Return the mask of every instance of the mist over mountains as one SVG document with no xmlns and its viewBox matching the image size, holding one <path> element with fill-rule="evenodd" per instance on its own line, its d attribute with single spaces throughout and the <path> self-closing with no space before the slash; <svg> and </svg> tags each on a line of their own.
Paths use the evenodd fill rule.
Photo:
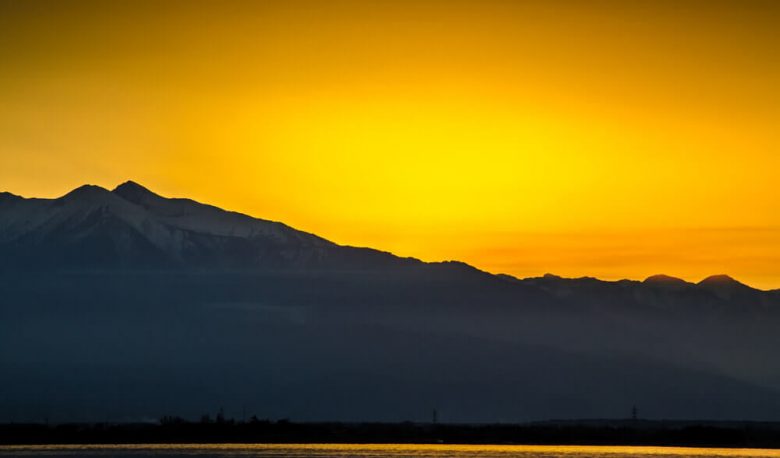
<svg viewBox="0 0 780 458">
<path fill-rule="evenodd" d="M 111 191 L 87 184 L 58 199 L 28 199 L 0 192 L 0 421 L 136 420 L 171 415 L 196 417 L 223 407 L 228 415 L 301 420 L 428 421 L 434 408 L 442 421 L 473 422 L 514 421 L 554 418 L 626 418 L 635 404 L 646 418 L 780 420 L 780 363 L 775 354 L 780 340 L 780 291 L 759 291 L 721 274 L 695 284 L 660 274 L 641 281 L 606 282 L 591 278 L 565 279 L 551 275 L 525 279 L 486 273 L 460 262 L 426 263 L 376 250 L 343 246 L 279 223 L 250 217 L 189 200 L 165 198 L 129 181 Z"/>
</svg>

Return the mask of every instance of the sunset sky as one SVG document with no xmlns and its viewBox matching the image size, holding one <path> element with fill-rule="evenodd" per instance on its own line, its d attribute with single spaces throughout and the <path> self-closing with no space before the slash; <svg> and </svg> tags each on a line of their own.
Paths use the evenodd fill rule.
<svg viewBox="0 0 780 458">
<path fill-rule="evenodd" d="M 369 246 L 429 261 L 459 259 L 486 270 L 526 277 L 547 273 L 617 279 L 664 273 L 693 281 L 724 272 L 758 288 L 780 287 L 780 1 L 512 1 L 508 0 L 282 1 L 136 1 L 53 2 L 0 0 L 0 189 L 25 196 L 56 197 L 86 182 L 111 188 L 130 178 L 166 196 L 185 196 L 266 219 L 277 220 L 343 244 Z"/>
</svg>

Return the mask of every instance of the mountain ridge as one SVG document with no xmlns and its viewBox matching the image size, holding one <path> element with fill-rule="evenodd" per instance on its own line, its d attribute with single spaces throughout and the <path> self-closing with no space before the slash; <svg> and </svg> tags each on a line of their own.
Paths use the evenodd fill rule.
<svg viewBox="0 0 780 458">
<path fill-rule="evenodd" d="M 221 267 L 296 268 L 328 264 L 333 266 L 347 262 L 349 258 L 360 258 L 362 265 L 388 266 L 396 260 L 400 263 L 412 261 L 375 250 L 337 245 L 318 236 L 289 227 L 283 223 L 256 218 L 187 199 L 172 199 L 163 197 L 134 182 L 126 182 L 112 191 L 96 185 L 83 185 L 56 199 L 18 199 L 8 206 L 4 206 L 0 215 L 7 224 L 0 224 L 0 240 L 4 241 L 4 248 L 14 253 L 6 258 L 20 257 L 24 251 L 41 255 L 39 265 L 47 265 L 45 249 L 52 250 L 56 265 L 65 265 L 77 261 L 81 264 L 96 262 L 95 257 L 78 260 L 73 255 L 57 255 L 57 249 L 69 249 L 93 236 L 105 239 L 100 267 L 136 264 L 140 267 L 158 267 L 177 264 L 183 267 L 192 264 L 200 268 Z M 126 256 L 140 243 L 148 253 L 145 266 L 139 259 L 127 260 Z"/>
<path fill-rule="evenodd" d="M 780 346 L 780 294 L 753 289 L 720 275 L 695 284 L 659 274 L 640 280 L 603 281 L 591 277 L 565 278 L 550 274 L 525 279 L 491 274 L 459 261 L 428 263 L 367 248 L 346 247 L 288 226 L 184 199 L 168 199 L 130 181 L 110 190 L 86 185 L 55 199 L 0 198 L 0 410 L 0 416 L 23 412 L 15 419 L 49 416 L 88 421 L 145 416 L 180 415 L 195 418 L 216 406 L 246 406 L 260 416 L 306 420 L 411 420 L 427 417 L 433 404 L 451 421 L 485 422 L 556 418 L 611 417 L 627 414 L 635 404 L 650 418 L 780 419 L 780 368 L 774 350 Z"/>
<path fill-rule="evenodd" d="M 249 238 L 263 234 L 267 236 L 284 238 L 280 233 L 294 234 L 296 238 L 301 238 L 318 247 L 330 246 L 354 250 L 366 250 L 399 259 L 414 262 L 423 262 L 415 257 L 401 257 L 390 252 L 370 247 L 360 247 L 338 244 L 315 234 L 297 229 L 280 222 L 256 217 L 243 213 L 224 209 L 187 198 L 175 198 L 165 197 L 132 180 L 127 180 L 111 190 L 98 185 L 88 184 L 80 186 L 57 198 L 26 198 L 7 191 L 0 192 L 0 202 L 21 203 L 26 202 L 47 203 L 55 205 L 70 201 L 83 202 L 106 206 L 119 205 L 111 196 L 117 197 L 131 204 L 142 208 L 154 215 L 163 226 L 173 226 L 183 230 L 225 237 Z M 605 283 L 628 281 L 663 287 L 674 287 L 678 288 L 699 287 L 723 293 L 723 289 L 746 289 L 765 292 L 780 290 L 762 290 L 740 282 L 725 274 L 711 275 L 696 283 L 663 274 L 652 275 L 642 280 L 627 279 L 621 280 L 604 280 L 592 277 L 563 277 L 548 273 L 541 277 L 520 277 L 505 273 L 492 273 L 458 260 L 424 262 L 431 265 L 447 263 L 460 264 L 474 270 L 492 275 L 498 278 L 515 280 L 519 282 L 555 281 L 579 282 L 593 280 Z M 133 221 L 137 230 L 145 221 Z M 0 240 L 4 239 L 2 232 L 2 224 L 0 224 Z M 202 222 L 211 217 L 210 225 Z"/>
</svg>

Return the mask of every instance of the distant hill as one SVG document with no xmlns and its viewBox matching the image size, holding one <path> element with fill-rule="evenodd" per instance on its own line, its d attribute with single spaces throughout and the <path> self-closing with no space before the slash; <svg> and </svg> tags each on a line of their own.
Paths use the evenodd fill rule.
<svg viewBox="0 0 780 458">
<path fill-rule="evenodd" d="M 774 354 L 780 343 L 780 293 L 759 291 L 721 274 L 694 284 L 660 274 L 641 281 L 604 282 L 593 278 L 566 279 L 552 275 L 525 279 L 489 274 L 460 262 L 427 263 L 371 249 L 342 246 L 278 222 L 259 219 L 185 199 L 166 199 L 131 181 L 111 190 L 85 185 L 57 199 L 28 199 L 0 192 L 0 411 L 0 420 L 144 420 L 171 414 L 194 418 L 223 407 L 228 414 L 301 420 L 426 420 L 436 408 L 442 421 L 519 421 L 552 418 L 626 418 L 635 404 L 647 418 L 780 420 L 780 363 Z"/>
</svg>

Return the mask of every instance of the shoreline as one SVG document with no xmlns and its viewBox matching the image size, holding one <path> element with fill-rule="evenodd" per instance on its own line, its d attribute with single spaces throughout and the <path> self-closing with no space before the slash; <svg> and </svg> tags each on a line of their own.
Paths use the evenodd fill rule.
<svg viewBox="0 0 780 458">
<path fill-rule="evenodd" d="M 514 424 L 361 423 L 268 421 L 238 422 L 232 421 L 200 423 L 169 419 L 161 423 L 66 423 L 54 425 L 38 424 L 0 424 L 0 446 L 63 446 L 124 444 L 128 445 L 241 444 L 291 445 L 342 444 L 392 444 L 473 445 L 500 446 L 504 445 L 570 447 L 609 446 L 614 447 L 679 447 L 739 449 L 780 449 L 780 422 L 710 422 L 704 421 L 604 420 L 560 421 Z"/>
</svg>

